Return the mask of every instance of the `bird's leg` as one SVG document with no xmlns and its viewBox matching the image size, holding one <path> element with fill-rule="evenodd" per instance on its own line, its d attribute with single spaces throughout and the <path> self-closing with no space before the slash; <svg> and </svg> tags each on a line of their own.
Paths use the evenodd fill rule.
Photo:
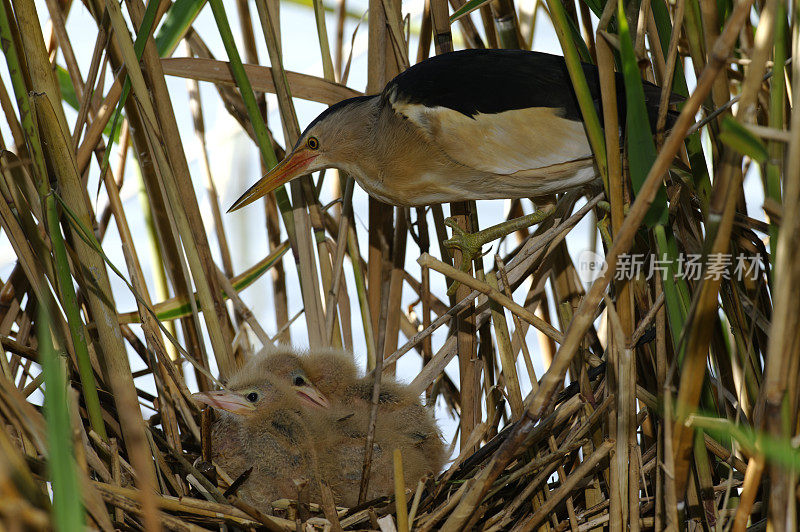
<svg viewBox="0 0 800 532">
<path fill-rule="evenodd" d="M 611 210 L 611 207 L 609 202 L 604 200 L 602 200 L 597 203 L 596 207 L 597 209 L 606 213 L 610 214 Z"/>
<path fill-rule="evenodd" d="M 607 249 L 610 249 L 612 242 L 612 238 L 610 226 L 611 222 L 610 220 L 611 208 L 610 204 L 606 201 L 599 201 L 596 207 L 597 211 L 604 213 L 602 218 L 598 218 L 596 225 L 600 233 L 602 239 Z M 627 216 L 629 209 L 629 205 L 624 205 L 623 214 Z"/>
<path fill-rule="evenodd" d="M 597 227 L 599 231 L 607 250 L 609 249 L 613 243 L 610 228 L 610 218 L 606 215 L 601 219 L 597 221 Z"/>
<path fill-rule="evenodd" d="M 452 228 L 452 237 L 443 242 L 444 246 L 451 249 L 456 247 L 462 251 L 462 263 L 460 267 L 462 271 L 467 271 L 472 260 L 481 254 L 481 247 L 487 244 L 514 232 L 544 221 L 555 211 L 555 207 L 552 207 L 536 211 L 531 214 L 507 221 L 474 233 L 468 233 L 456 225 L 452 218 L 447 218 L 444 223 Z"/>
</svg>

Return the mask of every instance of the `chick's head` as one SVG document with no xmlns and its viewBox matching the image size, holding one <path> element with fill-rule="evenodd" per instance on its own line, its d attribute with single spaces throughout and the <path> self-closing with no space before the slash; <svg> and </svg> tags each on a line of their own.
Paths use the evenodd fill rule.
<svg viewBox="0 0 800 532">
<path fill-rule="evenodd" d="M 260 424 L 265 416 L 269 416 L 280 410 L 299 410 L 299 406 L 293 393 L 279 379 L 265 371 L 258 371 L 259 367 L 248 362 L 229 379 L 224 390 L 208 392 L 197 393 L 192 396 L 196 401 L 207 404 L 216 410 L 222 417 L 241 425 Z"/>
<path fill-rule="evenodd" d="M 261 366 L 294 391 L 301 400 L 305 401 L 307 406 L 329 407 L 331 402 L 340 401 L 357 377 L 357 370 L 349 354 L 333 349 L 318 349 L 311 352 L 298 352 L 288 346 L 278 346 L 262 352 Z"/>
</svg>

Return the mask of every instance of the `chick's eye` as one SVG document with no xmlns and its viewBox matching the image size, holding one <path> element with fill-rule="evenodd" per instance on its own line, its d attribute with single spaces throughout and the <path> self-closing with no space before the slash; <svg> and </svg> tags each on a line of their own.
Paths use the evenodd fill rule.
<svg viewBox="0 0 800 532">
<path fill-rule="evenodd" d="M 246 398 L 248 401 L 253 403 L 257 401 L 259 397 L 257 392 L 251 392 L 246 395 Z"/>
<path fill-rule="evenodd" d="M 307 141 L 307 147 L 312 150 L 317 150 L 319 147 L 319 142 L 317 138 L 315 137 L 309 137 Z"/>
<path fill-rule="evenodd" d="M 297 386 L 301 386 L 305 384 L 305 379 L 301 376 L 296 376 L 294 379 L 294 385 Z"/>
</svg>

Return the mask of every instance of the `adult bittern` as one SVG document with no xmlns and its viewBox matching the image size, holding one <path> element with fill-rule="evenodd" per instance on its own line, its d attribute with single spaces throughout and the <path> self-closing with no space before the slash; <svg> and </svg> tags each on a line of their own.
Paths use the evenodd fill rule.
<svg viewBox="0 0 800 532">
<path fill-rule="evenodd" d="M 272 375 L 261 370 L 257 360 L 251 360 L 230 378 L 227 390 L 194 394 L 193 399 L 211 406 L 221 414 L 212 428 L 212 456 L 214 461 L 235 479 L 251 467 L 254 468 L 237 493 L 242 499 L 259 508 L 267 510 L 270 502 L 282 498 L 294 498 L 298 492 L 293 480 L 303 478 L 315 480 L 309 483 L 311 497 L 319 498 L 314 442 L 311 438 L 303 404 L 316 404 L 313 399 L 301 400 Z"/>
<path fill-rule="evenodd" d="M 311 389 L 323 397 L 330 406 L 326 409 L 319 409 L 314 402 L 305 401 L 307 414 L 312 421 L 311 430 L 317 443 L 320 476 L 328 482 L 340 503 L 349 506 L 356 504 L 359 490 L 370 411 L 373 385 L 371 378 L 359 377 L 351 355 L 334 349 L 317 349 L 305 353 L 299 352 L 287 345 L 266 349 L 258 356 L 262 357 L 261 367 L 275 375 L 277 379 L 295 390 L 301 399 Z M 399 448 L 403 456 L 404 478 L 408 487 L 413 487 L 421 477 L 429 473 L 439 473 L 445 458 L 444 448 L 438 428 L 432 414 L 409 388 L 386 376 L 382 381 L 374 438 L 373 456 L 367 499 L 391 493 L 393 486 L 393 449 Z"/>
<path fill-rule="evenodd" d="M 373 197 L 397 206 L 414 206 L 466 200 L 535 197 L 585 185 L 596 178 L 596 170 L 573 87 L 563 57 L 536 52 L 509 50 L 464 50 L 436 56 L 416 64 L 391 80 L 380 94 L 343 100 L 324 111 L 307 127 L 289 155 L 232 204 L 231 211 L 243 207 L 294 178 L 324 168 L 338 168 L 352 175 L 362 188 Z M 645 102 L 654 125 L 661 89 L 644 82 Z M 597 67 L 584 63 L 583 70 L 597 106 L 601 105 Z M 618 75 L 618 108 L 624 113 L 623 79 Z"/>
</svg>

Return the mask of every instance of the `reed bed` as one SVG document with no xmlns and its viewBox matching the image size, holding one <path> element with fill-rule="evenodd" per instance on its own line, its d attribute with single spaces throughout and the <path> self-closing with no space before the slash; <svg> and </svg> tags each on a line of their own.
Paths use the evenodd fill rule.
<svg viewBox="0 0 800 532">
<path fill-rule="evenodd" d="M 203 109 L 212 104 L 231 114 L 251 139 L 265 170 L 275 164 L 302 132 L 293 107 L 297 98 L 330 105 L 363 90 L 348 86 L 350 41 L 345 22 L 360 17 L 346 1 L 300 3 L 316 23 L 322 77 L 287 71 L 283 65 L 279 0 L 148 2 L 5 0 L 0 8 L 0 38 L 7 68 L 0 85 L 0 103 L 7 123 L 0 131 L 0 243 L 13 250 L 0 283 L 0 529 L 265 530 L 797 530 L 800 337 L 800 114 L 792 111 L 800 90 L 797 5 L 775 0 L 518 1 L 432 0 L 410 21 L 398 0 L 372 0 L 360 31 L 368 33 L 367 93 L 375 93 L 407 65 L 458 47 L 530 48 L 536 26 L 552 25 L 566 58 L 603 184 L 602 189 L 536 200 L 536 207 L 554 207 L 553 217 L 533 228 L 520 230 L 462 272 L 460 252 L 443 247 L 447 211 L 465 231 L 482 227 L 475 202 L 403 210 L 370 199 L 366 228 L 355 221 L 352 178 L 335 172 L 305 177 L 265 198 L 266 229 L 246 238 L 229 232 L 208 155 Z M 310 348 L 331 345 L 366 353 L 367 369 L 392 374 L 400 357 L 418 357 L 420 370 L 409 381 L 428 402 L 443 404 L 459 419 L 452 463 L 417 486 L 353 508 L 336 508 L 332 501 L 281 500 L 270 516 L 245 504 L 209 463 L 209 412 L 201 412 L 189 394 L 212 389 L 260 345 L 289 340 L 299 327 Z M 640 96 L 642 78 L 663 87 L 659 123 L 670 108 L 681 113 L 671 130 L 651 136 Z M 565 239 L 583 219 L 598 227 L 592 265 L 606 264 L 586 284 L 579 280 L 588 259 Z M 189 79 L 194 135 L 182 135 L 166 80 L 170 75 Z M 238 295 L 263 276 L 272 284 L 270 320 L 253 313 Z M 237 271 L 230 252 L 265 234 L 271 250 L 262 260 Z M 580 61 L 598 64 L 604 113 L 599 117 L 579 66 Z M 103 243 L 113 223 L 122 243 L 124 264 L 110 261 Z M 119 197 L 123 182 L 141 177 L 144 201 L 135 206 Z M 628 120 L 618 124 L 615 69 L 624 75 Z M 112 282 L 135 296 L 136 313 L 117 309 Z M 217 32 L 206 36 L 192 26 L 200 10 L 212 11 Z M 186 146 L 198 147 L 203 175 L 193 183 Z M 266 122 L 266 93 L 276 93 L 281 123 Z M 67 18 L 84 16 L 93 34 L 69 34 Z M 199 106 L 199 82 L 215 85 L 217 101 Z M 133 214 L 148 220 L 145 234 L 133 234 L 127 221 Z M 77 57 L 72 44 L 91 37 L 92 57 Z M 509 218 L 530 209 L 528 200 L 510 202 Z M 441 289 L 443 278 L 459 282 L 450 295 Z M 262 38 L 269 57 L 257 55 Z"/>
</svg>

